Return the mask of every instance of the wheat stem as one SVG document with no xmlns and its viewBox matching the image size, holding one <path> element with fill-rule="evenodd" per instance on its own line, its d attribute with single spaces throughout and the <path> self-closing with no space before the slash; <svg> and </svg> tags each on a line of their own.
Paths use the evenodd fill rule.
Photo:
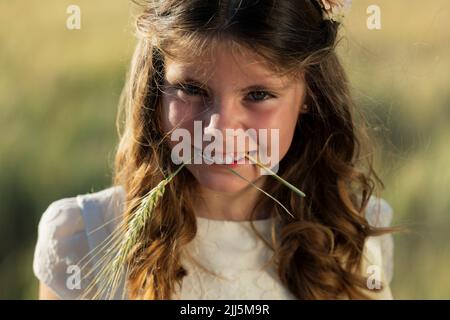
<svg viewBox="0 0 450 320">
<path fill-rule="evenodd" d="M 247 154 L 245 156 L 251 161 L 258 166 L 263 169 L 270 173 L 270 175 L 287 187 L 299 195 L 306 198 L 306 194 L 290 183 L 279 176 L 269 168 L 260 162 L 256 159 Z"/>
</svg>

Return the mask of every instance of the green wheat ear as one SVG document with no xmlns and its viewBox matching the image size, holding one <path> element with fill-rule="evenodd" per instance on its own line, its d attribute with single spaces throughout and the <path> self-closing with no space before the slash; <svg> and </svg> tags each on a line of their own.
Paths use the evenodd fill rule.
<svg viewBox="0 0 450 320">
<path fill-rule="evenodd" d="M 111 239 L 112 244 L 108 251 L 114 255 L 101 259 L 106 263 L 102 266 L 86 292 L 93 290 L 95 294 L 93 298 L 101 298 L 105 294 L 111 299 L 113 299 L 121 280 L 121 276 L 127 269 L 126 260 L 139 239 L 147 221 L 151 218 L 153 211 L 164 194 L 166 187 L 185 165 L 184 162 L 175 172 L 163 180 L 143 197 L 138 208 L 131 214 L 128 222 L 123 222 L 115 236 Z M 104 288 L 99 290 L 95 290 L 95 286 Z"/>
<path fill-rule="evenodd" d="M 269 168 L 257 160 L 250 156 L 251 155 L 246 154 L 245 156 L 256 165 L 265 170 L 272 176 L 277 180 L 290 189 L 299 195 L 306 198 L 306 194 L 290 183 L 279 176 Z"/>
</svg>

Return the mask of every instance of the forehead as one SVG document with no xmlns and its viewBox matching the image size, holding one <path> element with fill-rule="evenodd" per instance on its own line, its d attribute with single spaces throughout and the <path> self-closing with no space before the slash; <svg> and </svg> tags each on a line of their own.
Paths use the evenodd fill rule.
<svg viewBox="0 0 450 320">
<path fill-rule="evenodd" d="M 283 76 L 274 65 L 262 56 L 252 50 L 222 43 L 205 52 L 205 53 L 194 58 L 165 58 L 166 76 L 168 79 L 173 78 L 186 77 L 200 79 L 206 81 L 214 77 L 221 76 L 226 74 L 236 78 L 253 80 L 256 79 L 264 79 L 270 81 L 281 81 L 286 80 L 286 76 Z"/>
</svg>

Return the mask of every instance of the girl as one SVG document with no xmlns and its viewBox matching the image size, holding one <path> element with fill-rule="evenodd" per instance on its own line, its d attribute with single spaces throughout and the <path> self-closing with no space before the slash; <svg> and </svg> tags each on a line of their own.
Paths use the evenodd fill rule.
<svg viewBox="0 0 450 320">
<path fill-rule="evenodd" d="M 348 82 L 335 51 L 339 25 L 348 3 L 342 0 L 243 0 L 239 1 L 154 0 L 143 3 L 143 12 L 137 19 L 138 41 L 121 101 L 118 124 L 123 126 L 117 151 L 113 186 L 100 192 L 62 199 L 51 204 L 41 219 L 33 269 L 41 285 L 40 298 L 217 299 L 392 299 L 389 285 L 392 275 L 392 238 L 388 233 L 392 210 L 386 201 L 373 195 L 377 183 L 384 186 L 372 168 L 370 142 L 364 125 L 351 99 Z M 240 134 L 249 130 L 272 132 L 265 144 L 258 137 L 229 150 L 229 142 L 238 140 Z M 205 139 L 185 142 L 183 165 L 173 156 L 181 135 L 193 137 L 199 130 Z M 277 156 L 261 167 L 257 151 L 275 148 Z M 139 230 L 132 227 L 143 203 L 151 207 Z M 208 157 L 203 151 L 207 141 L 216 140 L 218 132 L 224 139 Z M 186 154 L 199 155 L 201 162 L 186 161 Z M 108 271 L 116 267 L 123 272 L 118 275 Z"/>
</svg>

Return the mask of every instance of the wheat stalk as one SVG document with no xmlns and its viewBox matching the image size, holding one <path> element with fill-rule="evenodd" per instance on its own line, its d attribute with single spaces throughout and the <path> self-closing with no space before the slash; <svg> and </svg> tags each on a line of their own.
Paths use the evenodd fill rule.
<svg viewBox="0 0 450 320">
<path fill-rule="evenodd" d="M 295 219 L 294 215 L 277 199 L 251 181 L 247 179 L 241 175 L 236 171 L 230 168 L 227 168 L 228 170 L 245 181 L 247 182 L 261 192 L 273 200 L 285 210 L 291 217 Z"/>
<path fill-rule="evenodd" d="M 260 162 L 256 159 L 255 159 L 248 154 L 244 155 L 251 161 L 259 167 L 265 170 L 272 176 L 277 180 L 290 189 L 299 195 L 306 198 L 306 194 L 290 183 L 279 176 L 269 168 Z"/>
</svg>

